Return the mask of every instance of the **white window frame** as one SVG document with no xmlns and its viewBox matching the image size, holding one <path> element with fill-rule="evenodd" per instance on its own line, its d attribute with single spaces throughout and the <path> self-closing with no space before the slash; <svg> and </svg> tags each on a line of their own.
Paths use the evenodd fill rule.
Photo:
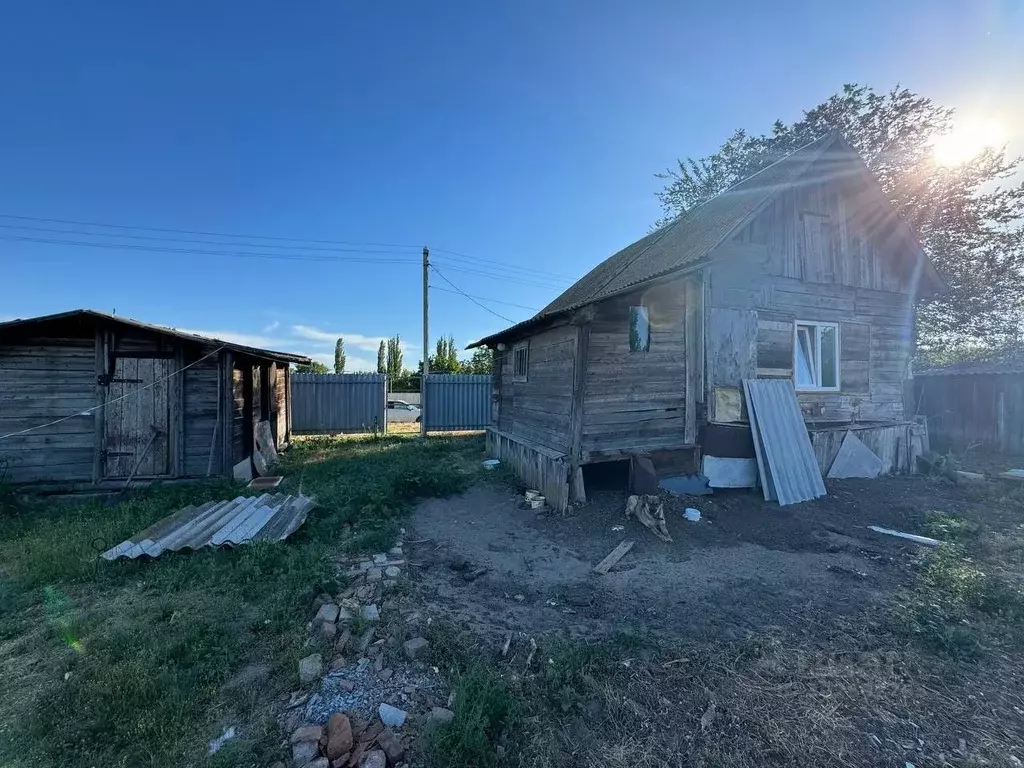
<svg viewBox="0 0 1024 768">
<path fill-rule="evenodd" d="M 515 382 L 525 382 L 528 380 L 529 360 L 529 342 L 523 342 L 513 346 L 512 353 L 512 380 Z M 524 369 L 522 373 L 518 373 L 516 365 L 520 350 L 524 352 L 525 363 L 523 367 Z"/>
<path fill-rule="evenodd" d="M 793 380 L 796 391 L 801 392 L 839 392 L 841 388 L 841 347 L 840 324 L 836 322 L 827 322 L 812 320 L 795 320 L 793 328 Z M 814 348 L 815 358 L 813 362 L 815 367 L 814 374 L 820 382 L 822 374 L 821 345 L 822 328 L 832 328 L 835 332 L 835 356 L 834 360 L 836 377 L 836 386 L 827 386 L 801 385 L 798 381 L 798 356 L 800 352 L 799 329 L 808 326 L 815 328 Z"/>
</svg>

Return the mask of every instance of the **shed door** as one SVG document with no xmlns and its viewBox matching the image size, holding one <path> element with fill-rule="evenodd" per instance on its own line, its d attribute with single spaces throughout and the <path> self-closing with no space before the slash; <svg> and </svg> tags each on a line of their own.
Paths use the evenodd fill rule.
<svg viewBox="0 0 1024 768">
<path fill-rule="evenodd" d="M 169 400 L 169 376 L 173 369 L 173 359 L 161 358 L 117 357 L 108 389 L 104 414 L 104 478 L 126 478 L 134 472 L 136 477 L 149 477 L 165 475 L 170 473 Z"/>
</svg>

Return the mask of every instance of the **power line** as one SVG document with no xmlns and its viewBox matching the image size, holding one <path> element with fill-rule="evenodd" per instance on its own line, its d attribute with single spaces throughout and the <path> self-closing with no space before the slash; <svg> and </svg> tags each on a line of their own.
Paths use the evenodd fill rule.
<svg viewBox="0 0 1024 768">
<path fill-rule="evenodd" d="M 93 232 L 88 231 L 29 226 L 16 224 L 0 224 L 1 229 L 22 230 L 55 234 L 127 239 L 166 242 L 192 243 L 231 247 L 289 249 L 294 250 L 343 253 L 384 254 L 397 256 L 406 255 L 399 251 L 389 250 L 370 250 L 363 248 L 345 248 L 284 245 L 269 243 L 224 242 L 215 240 L 148 235 Z"/>
<path fill-rule="evenodd" d="M 446 262 L 443 262 L 443 266 L 450 271 L 454 271 L 481 276 L 497 280 L 508 282 L 514 282 L 535 287 L 561 291 L 565 290 L 565 286 L 559 286 L 548 283 L 533 281 L 502 274 L 481 270 L 471 268 Z"/>
<path fill-rule="evenodd" d="M 112 238 L 207 245 L 234 248 L 260 248 L 389 256 L 410 258 L 419 253 L 419 246 L 383 243 L 361 243 L 353 241 L 308 239 L 245 234 L 234 234 L 193 230 L 142 227 L 138 226 L 53 218 L 24 216 L 0 213 L 0 219 L 111 229 L 119 230 L 115 233 L 95 232 L 20 224 L 0 223 L 0 228 L 66 236 L 73 235 L 95 238 Z M 560 274 L 444 249 L 435 249 L 448 255 L 446 259 L 499 273 L 508 272 L 533 276 L 549 277 L 561 282 L 571 282 L 573 278 Z M 34 242 L 63 245 L 87 245 L 100 248 L 98 243 L 84 243 L 45 238 L 32 239 L 27 236 L 17 236 L 19 242 Z M 182 234 L 248 240 L 269 240 L 273 243 L 225 242 L 192 238 L 168 237 L 168 234 L 177 235 Z M 238 255 L 223 253 L 196 252 L 200 255 Z M 329 261 L 329 258 L 313 259 L 301 253 L 302 260 L 314 260 Z M 158 232 L 161 236 L 138 234 L 132 232 Z M 408 249 L 410 253 L 393 250 L 374 250 L 370 249 Z M 116 247 L 121 244 L 114 243 L 102 247 Z M 315 243 L 320 245 L 297 245 L 301 243 Z M 356 247 L 338 248 L 339 245 Z"/>
<path fill-rule="evenodd" d="M 346 263 L 409 264 L 416 263 L 414 258 L 400 258 L 397 253 L 393 259 L 310 255 L 306 254 L 287 254 L 218 250 L 178 248 L 163 246 L 146 246 L 127 243 L 106 243 L 6 235 L 0 235 L 0 240 L 62 245 L 66 246 L 135 251 L 177 253 L 192 255 L 204 255 L 225 256 L 235 258 L 254 258 L 293 261 L 337 262 Z"/>
<path fill-rule="evenodd" d="M 476 295 L 465 294 L 469 297 L 492 303 L 510 306 L 536 312 L 540 309 L 519 304 Z M 456 294 L 461 292 L 454 290 L 434 285 L 436 286 L 430 286 L 430 289 Z"/>
<path fill-rule="evenodd" d="M 225 349 L 223 345 L 211 352 L 160 379 L 154 381 L 117 398 L 106 401 L 102 404 L 91 407 L 52 421 L 32 427 L 6 434 L 0 436 L 0 440 L 24 434 L 58 424 L 76 417 L 88 415 L 101 408 L 137 395 L 143 391 L 153 387 L 168 380 Z"/>
<path fill-rule="evenodd" d="M 486 258 L 476 257 L 435 247 L 434 252 L 446 254 L 445 258 L 456 261 L 461 261 L 484 267 L 498 267 L 515 269 L 539 275 L 544 275 L 567 281 L 572 281 L 576 279 L 570 276 L 558 273 L 526 267 L 519 265 L 514 265 Z"/>
<path fill-rule="evenodd" d="M 258 240 L 266 240 L 284 242 L 301 242 L 332 245 L 342 245 L 368 247 L 393 248 L 413 248 L 418 251 L 421 246 L 415 245 L 392 244 L 384 243 L 371 243 L 335 240 L 296 238 L 261 235 L 237 234 L 167 228 L 144 227 L 140 226 L 38 217 L 24 216 L 0 213 L 0 218 L 38 222 L 128 230 L 207 236 L 227 238 Z"/>
<path fill-rule="evenodd" d="M 498 313 L 476 300 L 475 298 L 461 290 L 433 265 L 429 267 L 436 273 L 458 293 L 462 295 L 484 310 L 509 323 L 515 325 L 514 321 Z"/>
</svg>

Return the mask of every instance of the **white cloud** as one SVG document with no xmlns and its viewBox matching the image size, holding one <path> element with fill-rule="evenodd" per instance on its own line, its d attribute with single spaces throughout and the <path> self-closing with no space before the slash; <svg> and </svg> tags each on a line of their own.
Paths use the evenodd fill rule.
<svg viewBox="0 0 1024 768">
<path fill-rule="evenodd" d="M 180 332 L 210 337 L 236 344 L 253 347 L 273 349 L 277 351 L 288 351 L 289 342 L 280 338 L 263 335 L 223 330 L 197 330 L 182 328 L 176 328 Z"/>
<path fill-rule="evenodd" d="M 262 332 L 265 334 L 272 333 L 280 327 L 280 323 L 277 319 L 272 322 L 264 327 Z"/>
<path fill-rule="evenodd" d="M 290 326 L 294 335 L 305 339 L 333 345 L 339 337 L 344 339 L 346 349 L 355 348 L 376 353 L 381 341 L 386 341 L 386 337 L 380 336 L 366 336 L 361 334 L 333 331 L 325 331 L 311 326 L 299 325 Z M 400 343 L 404 351 L 410 348 L 409 343 L 404 341 Z"/>
<path fill-rule="evenodd" d="M 376 372 L 376 361 L 354 356 L 346 353 L 346 360 L 345 373 L 371 373 Z M 333 371 L 334 363 L 334 357 L 333 353 L 317 353 L 309 356 L 314 360 L 323 363 L 331 371 Z"/>
</svg>

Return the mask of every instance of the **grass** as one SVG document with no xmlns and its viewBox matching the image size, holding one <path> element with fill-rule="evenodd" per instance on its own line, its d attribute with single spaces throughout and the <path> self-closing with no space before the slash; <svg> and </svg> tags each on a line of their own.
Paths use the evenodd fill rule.
<svg viewBox="0 0 1024 768">
<path fill-rule="evenodd" d="M 155 561 L 101 562 L 96 555 L 183 505 L 245 493 L 236 486 L 221 483 L 160 487 L 141 492 L 121 503 L 28 501 L 0 488 L 0 744 L 0 765 L 15 767 L 44 764 L 72 766 L 193 766 L 264 765 L 285 756 L 269 706 L 275 696 L 296 687 L 296 661 L 307 652 L 305 627 L 314 595 L 341 588 L 332 559 L 342 552 L 380 550 L 392 542 L 400 522 L 418 497 L 449 495 L 466 487 L 479 469 L 480 438 L 421 440 L 391 436 L 359 439 L 303 439 L 283 459 L 284 490 L 316 495 L 320 504 L 288 542 L 253 544 L 233 550 L 165 554 Z M 207 756 L 206 743 L 228 725 L 240 726 L 240 735 L 214 756 Z M 234 685 L 237 673 L 248 665 L 263 665 L 264 672 L 244 685 Z"/>
</svg>

